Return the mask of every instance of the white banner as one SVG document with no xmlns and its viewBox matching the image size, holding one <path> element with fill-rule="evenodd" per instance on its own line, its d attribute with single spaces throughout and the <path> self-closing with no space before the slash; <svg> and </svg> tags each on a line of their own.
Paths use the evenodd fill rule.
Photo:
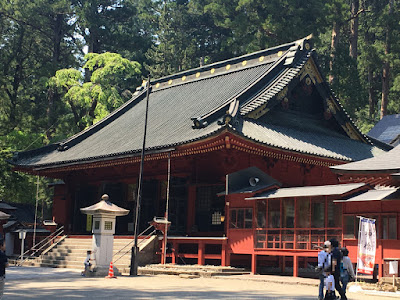
<svg viewBox="0 0 400 300">
<path fill-rule="evenodd" d="M 358 238 L 358 243 L 357 266 L 357 272 L 365 274 L 373 274 L 375 264 L 376 244 L 376 234 L 375 219 L 360 217 L 359 233 Z"/>
</svg>

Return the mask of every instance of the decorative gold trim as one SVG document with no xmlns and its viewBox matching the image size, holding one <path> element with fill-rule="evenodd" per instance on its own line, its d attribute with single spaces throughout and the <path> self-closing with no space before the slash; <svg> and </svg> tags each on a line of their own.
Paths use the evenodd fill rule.
<svg viewBox="0 0 400 300">
<path fill-rule="evenodd" d="M 260 56 L 262 57 L 259 57 L 259 61 L 261 62 L 264 61 L 265 57 L 264 56 Z"/>
<path fill-rule="evenodd" d="M 253 119 L 258 119 L 269 111 L 270 109 L 266 107 L 267 105 L 267 103 L 265 103 L 258 108 L 248 114 L 247 117 Z"/>
<path fill-rule="evenodd" d="M 351 122 L 346 122 L 342 127 L 349 136 L 352 139 L 356 140 L 360 140 L 359 136 L 350 123 Z"/>
<path fill-rule="evenodd" d="M 334 100 L 330 99 L 328 99 L 327 100 L 326 99 L 327 105 L 329 109 L 332 114 L 336 114 L 336 113 L 338 109 L 338 108 Z"/>
<path fill-rule="evenodd" d="M 226 67 L 226 70 L 228 70 L 232 67 L 231 66 L 229 63 Z"/>
<path fill-rule="evenodd" d="M 155 86 L 157 89 L 160 85 L 160 83 L 157 83 Z"/>
<path fill-rule="evenodd" d="M 197 78 L 199 78 L 201 74 L 199 73 L 201 72 L 197 72 L 195 76 Z"/>
<path fill-rule="evenodd" d="M 288 91 L 288 87 L 286 85 L 285 88 L 284 88 L 278 93 L 276 97 L 278 101 L 279 100 L 280 101 L 281 100 L 285 97 L 286 97 Z"/>
<path fill-rule="evenodd" d="M 307 74 L 315 85 L 318 83 L 322 83 L 323 81 L 323 79 L 316 66 L 312 58 L 309 58 L 300 71 L 298 75 L 301 82 L 305 77 Z"/>
<path fill-rule="evenodd" d="M 283 51 L 279 51 L 277 54 L 278 58 L 279 57 L 283 55 Z"/>
<path fill-rule="evenodd" d="M 211 74 L 214 74 L 215 72 L 215 68 L 212 68 L 210 71 Z"/>
<path fill-rule="evenodd" d="M 168 85 L 171 85 L 173 81 L 172 80 L 171 78 L 168 82 Z"/>
<path fill-rule="evenodd" d="M 242 62 L 242 66 L 246 66 L 247 62 L 247 60 L 246 60 Z"/>
<path fill-rule="evenodd" d="M 186 76 L 182 76 L 182 81 L 185 81 L 186 80 Z"/>
</svg>

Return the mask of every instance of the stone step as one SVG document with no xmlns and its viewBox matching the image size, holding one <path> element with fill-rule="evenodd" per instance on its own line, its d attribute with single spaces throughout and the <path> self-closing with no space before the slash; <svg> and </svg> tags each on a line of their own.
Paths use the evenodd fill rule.
<svg viewBox="0 0 400 300">
<path fill-rule="evenodd" d="M 50 260 L 54 262 L 64 261 L 77 262 L 84 264 L 83 263 L 86 258 L 86 256 L 76 256 L 70 257 L 54 255 L 48 255 L 44 257 L 43 256 L 42 260 Z M 117 257 L 115 257 L 114 261 L 117 261 L 121 264 L 130 263 L 131 256 L 130 255 L 126 255 L 126 256 L 121 258 Z"/>
<path fill-rule="evenodd" d="M 61 262 L 57 261 L 57 262 L 49 260 L 42 260 L 44 261 L 33 262 L 29 264 L 26 264 L 26 266 L 33 266 L 50 267 L 59 268 L 57 267 L 63 268 L 80 269 L 84 269 L 84 266 L 82 262 L 73 262 L 67 261 Z M 128 268 L 129 270 L 130 263 L 124 264 L 120 264 L 116 263 L 118 264 L 113 264 L 114 268 L 118 268 L 116 269 L 121 270 Z"/>
<path fill-rule="evenodd" d="M 42 258 L 35 261 L 26 262 L 25 265 L 31 265 L 68 268 L 83 269 L 83 263 L 86 258 L 86 252 L 92 248 L 92 238 L 66 238 L 47 253 Z M 133 244 L 133 239 L 114 239 L 113 250 L 114 257 L 113 258 L 115 267 L 119 269 L 124 269 L 129 268 L 131 260 L 131 246 L 129 243 Z M 153 246 L 148 249 L 139 250 L 142 257 L 153 256 L 155 251 Z M 140 249 L 144 248 L 151 243 L 157 243 L 158 239 L 155 236 L 139 244 Z"/>
<path fill-rule="evenodd" d="M 55 247 L 49 251 L 55 252 L 56 251 L 64 253 L 77 253 L 79 252 L 84 253 L 86 254 L 88 250 L 91 250 L 91 248 L 85 248 L 71 247 L 67 247 L 62 246 L 58 247 Z M 122 247 L 113 247 L 113 251 L 116 252 L 121 251 L 121 253 L 131 251 L 131 248 L 129 247 L 124 248 Z"/>
</svg>

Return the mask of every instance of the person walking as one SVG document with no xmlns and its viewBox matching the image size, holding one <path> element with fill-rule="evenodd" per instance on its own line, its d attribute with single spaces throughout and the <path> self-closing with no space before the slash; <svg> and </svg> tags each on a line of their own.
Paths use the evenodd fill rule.
<svg viewBox="0 0 400 300">
<path fill-rule="evenodd" d="M 350 258 L 348 256 L 349 252 L 347 248 L 343 247 L 345 248 L 342 248 L 342 256 L 343 254 L 342 260 L 341 279 L 343 285 L 342 287 L 345 294 L 346 292 L 347 285 L 350 280 L 351 279 L 355 277 L 354 268 L 353 270 L 353 265 Z"/>
<path fill-rule="evenodd" d="M 328 272 L 327 272 L 325 280 L 325 286 L 326 292 L 324 300 L 336 300 L 335 289 L 335 284 L 333 275 L 332 275 Z"/>
<path fill-rule="evenodd" d="M 319 274 L 320 283 L 319 286 L 319 291 L 318 300 L 323 300 L 324 298 L 324 288 L 326 275 L 327 275 L 325 271 L 329 268 L 331 261 L 330 253 L 331 251 L 331 245 L 330 241 L 325 241 L 321 251 L 318 254 L 318 265 L 316 269 L 316 270 Z"/>
<path fill-rule="evenodd" d="M 334 238 L 330 240 L 332 249 L 331 254 L 331 258 L 332 274 L 334 278 L 335 282 L 335 287 L 339 294 L 341 298 L 339 299 L 343 300 L 347 300 L 347 298 L 343 289 L 340 282 L 340 267 L 342 259 L 342 254 L 339 248 L 339 242 Z"/>
<path fill-rule="evenodd" d="M 4 290 L 5 282 L 5 268 L 7 268 L 9 266 L 8 261 L 8 259 L 4 251 L 5 251 L 5 244 L 3 239 L 0 239 L 0 299 L 3 299 Z"/>
</svg>

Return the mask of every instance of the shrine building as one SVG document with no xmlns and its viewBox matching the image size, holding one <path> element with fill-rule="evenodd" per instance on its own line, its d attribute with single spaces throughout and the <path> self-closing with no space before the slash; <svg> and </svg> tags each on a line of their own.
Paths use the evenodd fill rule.
<svg viewBox="0 0 400 300">
<path fill-rule="evenodd" d="M 372 189 L 371 185 L 363 180 L 342 182 L 343 177 L 331 171 L 330 167 L 367 159 L 374 159 L 391 148 L 362 134 L 348 115 L 324 79 L 317 62 L 317 56 L 308 37 L 290 43 L 156 79 L 138 89 L 130 100 L 96 124 L 63 141 L 30 151 L 17 153 L 11 162 L 15 170 L 45 177 L 60 179 L 65 183 L 54 187 L 53 214 L 56 222 L 65 226 L 69 235 L 91 235 L 91 227 L 86 215 L 81 214 L 80 209 L 98 202 L 102 194 L 108 194 L 111 202 L 130 211 L 127 216 L 119 217 L 116 227 L 116 235 L 132 236 L 146 105 L 146 92 L 149 87 L 149 103 L 142 203 L 140 213 L 140 228 L 144 229 L 154 217 L 164 217 L 167 195 L 168 162 L 170 158 L 169 220 L 172 224 L 167 236 L 171 251 L 167 255 L 167 262 L 243 266 L 262 274 L 271 272 L 300 274 L 316 260 L 319 245 L 329 238 L 336 237 L 343 245 L 354 245 L 354 239 L 348 239 L 351 229 L 351 217 L 369 209 L 337 200 L 345 200 Z M 371 214 L 378 213 L 383 217 L 386 213 L 373 206 Z"/>
<path fill-rule="evenodd" d="M 343 243 L 349 250 L 352 261 L 356 262 L 357 250 L 357 237 L 359 222 L 358 216 L 368 217 L 376 220 L 376 227 L 377 239 L 375 263 L 378 267 L 379 276 L 389 276 L 388 261 L 395 260 L 400 260 L 400 242 L 398 238 L 399 229 L 400 197 L 400 144 L 396 147 L 380 156 L 342 165 L 331 167 L 332 171 L 339 175 L 339 181 L 346 184 L 350 182 L 355 183 L 363 183 L 372 187 L 366 192 L 344 199 L 333 202 L 343 204 Z"/>
</svg>

